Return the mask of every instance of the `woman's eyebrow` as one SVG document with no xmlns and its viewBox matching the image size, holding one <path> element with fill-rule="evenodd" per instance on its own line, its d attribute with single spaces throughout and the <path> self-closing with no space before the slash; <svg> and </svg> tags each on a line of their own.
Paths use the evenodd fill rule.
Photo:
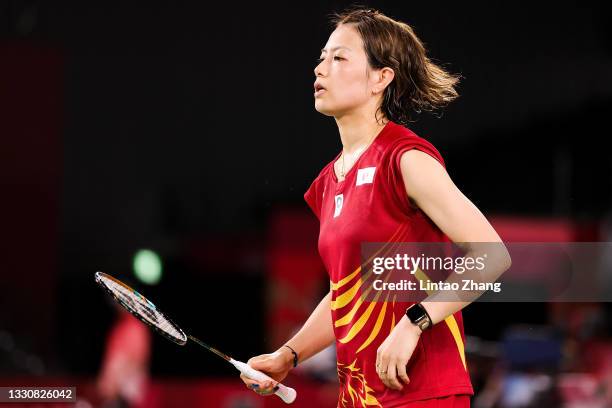
<svg viewBox="0 0 612 408">
<path fill-rule="evenodd" d="M 345 46 L 336 46 L 331 48 L 330 51 L 333 51 L 339 49 L 345 49 L 349 51 L 351 49 Z M 322 53 L 328 51 L 324 48 L 320 50 Z"/>
</svg>

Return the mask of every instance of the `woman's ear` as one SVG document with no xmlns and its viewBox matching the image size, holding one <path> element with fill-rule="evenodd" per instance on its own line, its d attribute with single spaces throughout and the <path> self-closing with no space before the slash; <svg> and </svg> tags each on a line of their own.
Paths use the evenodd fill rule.
<svg viewBox="0 0 612 408">
<path fill-rule="evenodd" d="M 395 73 L 394 73 L 393 69 L 392 69 L 388 67 L 384 67 L 381 71 L 381 81 L 383 84 L 383 89 L 385 88 L 393 81 Z"/>
<path fill-rule="evenodd" d="M 377 94 L 383 92 L 386 87 L 391 83 L 394 78 L 394 70 L 388 67 L 385 67 L 377 71 L 377 80 L 373 87 L 372 93 Z"/>
</svg>

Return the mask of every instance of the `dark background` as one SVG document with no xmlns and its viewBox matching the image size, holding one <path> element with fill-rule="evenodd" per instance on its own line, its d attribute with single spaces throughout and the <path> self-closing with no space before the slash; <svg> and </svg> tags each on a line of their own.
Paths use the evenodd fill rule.
<svg viewBox="0 0 612 408">
<path fill-rule="evenodd" d="M 301 196 L 322 167 L 340 152 L 341 145 L 334 120 L 313 110 L 314 64 L 331 31 L 325 15 L 345 7 L 349 2 L 236 3 L 232 2 L 53 2 L 0 1 L 0 217 L 1 270 L 0 328 L 27 352 L 39 357 L 47 372 L 92 375 L 98 370 L 104 337 L 113 315 L 92 278 L 97 269 L 128 278 L 133 254 L 138 248 L 153 248 L 163 256 L 165 273 L 160 286 L 142 289 L 187 329 L 243 359 L 268 350 L 265 323 L 266 272 L 264 258 L 270 218 L 285 210 L 309 213 Z M 600 222 L 611 208 L 612 178 L 609 120 L 612 114 L 612 30 L 602 3 L 597 2 L 504 4 L 452 2 L 365 2 L 411 25 L 427 46 L 431 57 L 464 77 L 459 88 L 460 97 L 439 117 L 424 113 L 410 128 L 438 147 L 456 184 L 488 216 L 558 217 L 573 222 Z M 153 374 L 186 376 L 233 373 L 232 369 L 191 347 L 178 353 L 173 344 L 155 336 Z M 466 317 L 466 331 L 495 339 L 504 324 L 517 317 L 509 312 L 488 330 Z M 22 365 L 5 362 L 1 368 L 7 373 L 29 372 Z M 530 320 L 543 320 L 543 306 L 537 305 Z M 316 234 L 305 237 L 315 246 Z"/>
</svg>

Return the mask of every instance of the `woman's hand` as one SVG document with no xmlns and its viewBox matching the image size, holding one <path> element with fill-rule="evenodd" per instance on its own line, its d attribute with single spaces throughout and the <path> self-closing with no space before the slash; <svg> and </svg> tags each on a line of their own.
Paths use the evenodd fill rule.
<svg viewBox="0 0 612 408">
<path fill-rule="evenodd" d="M 405 315 L 394 328 L 390 334 L 380 346 L 377 351 L 376 368 L 378 374 L 383 383 L 388 387 L 397 390 L 401 390 L 404 386 L 400 383 L 400 379 L 407 385 L 410 381 L 406 372 L 406 367 L 415 349 L 420 337 L 421 329 L 417 326 L 411 323 Z"/>
<path fill-rule="evenodd" d="M 293 366 L 293 355 L 287 347 L 282 347 L 274 352 L 269 354 L 265 354 L 254 357 L 248 360 L 247 364 L 256 369 L 264 373 L 276 381 L 272 381 L 262 382 L 250 379 L 243 374 L 240 377 L 246 385 L 249 388 L 261 395 L 271 395 L 278 389 L 276 385 L 285 378 Z"/>
</svg>

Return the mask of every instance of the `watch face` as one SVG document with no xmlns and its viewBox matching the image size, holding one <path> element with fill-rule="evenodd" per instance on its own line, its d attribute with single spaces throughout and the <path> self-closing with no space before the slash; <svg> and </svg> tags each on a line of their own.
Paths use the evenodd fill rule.
<svg viewBox="0 0 612 408">
<path fill-rule="evenodd" d="M 426 315 L 425 311 L 418 305 L 414 305 L 407 310 L 406 313 L 411 322 L 416 323 L 423 319 Z"/>
</svg>

